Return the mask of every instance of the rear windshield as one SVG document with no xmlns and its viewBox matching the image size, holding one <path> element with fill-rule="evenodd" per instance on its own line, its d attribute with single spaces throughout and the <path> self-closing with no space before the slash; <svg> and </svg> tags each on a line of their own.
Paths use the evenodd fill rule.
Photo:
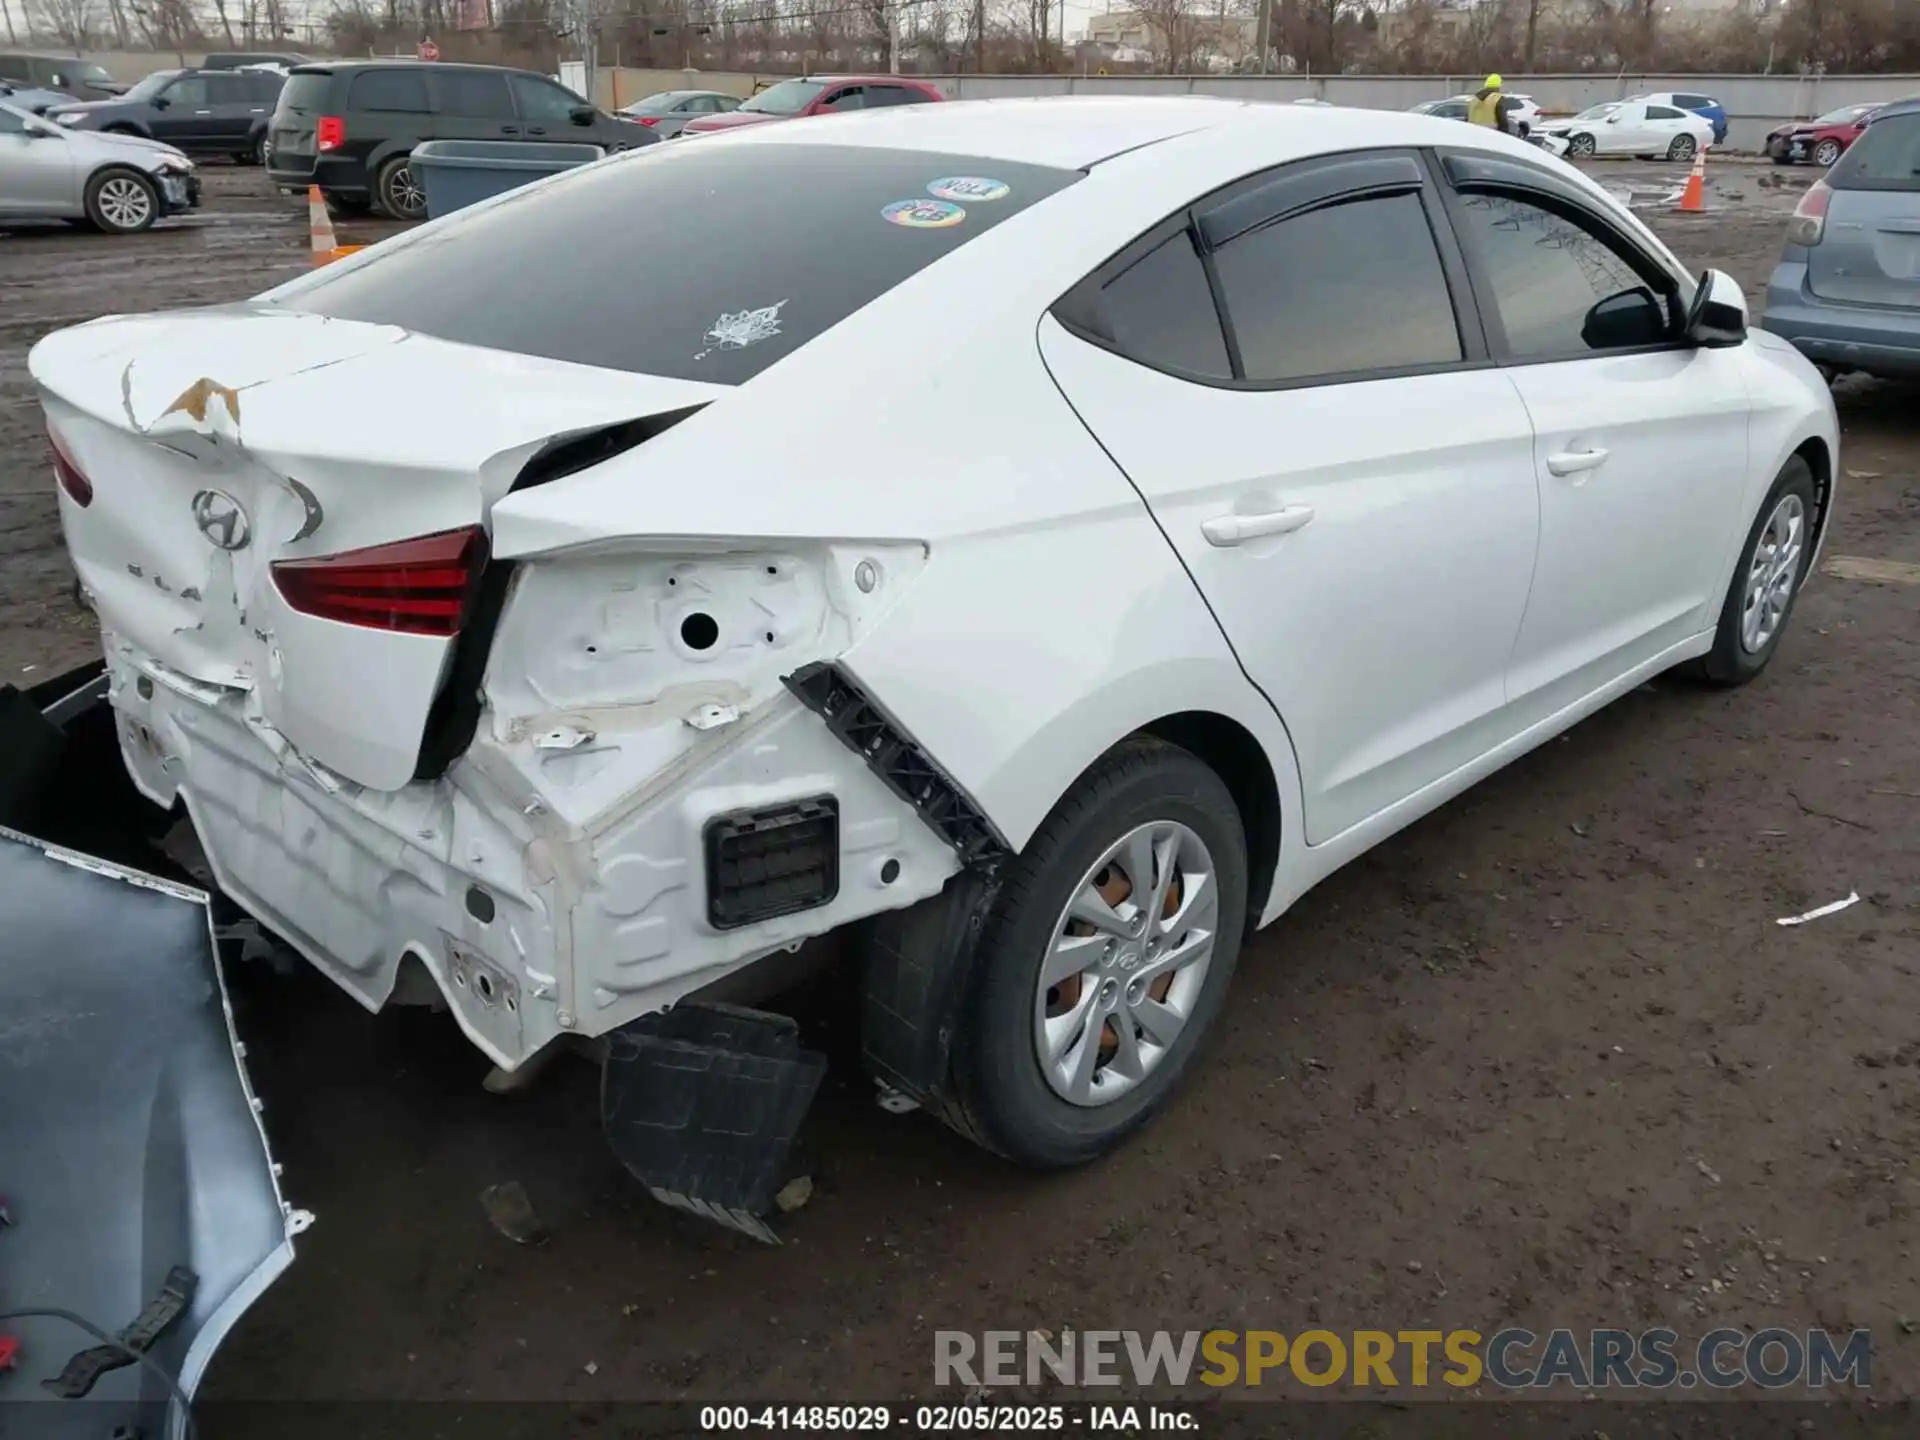
<svg viewBox="0 0 1920 1440">
<path fill-rule="evenodd" d="M 1872 121 L 1828 176 L 1828 184 L 1836 190 L 1920 191 L 1920 111 Z"/>
<path fill-rule="evenodd" d="M 299 112 L 319 112 L 323 107 L 334 77 L 328 72 L 296 72 L 288 77 L 280 93 L 279 108 Z"/>
<path fill-rule="evenodd" d="M 613 369 L 727 384 L 741 383 L 984 231 L 1080 178 L 1079 172 L 954 155 L 830 145 L 675 142 L 622 155 L 433 228 L 356 270 L 324 270 L 276 303 L 330 317 L 396 325 L 446 340 Z M 937 334 L 901 337 L 903 346 L 937 343 Z"/>
</svg>

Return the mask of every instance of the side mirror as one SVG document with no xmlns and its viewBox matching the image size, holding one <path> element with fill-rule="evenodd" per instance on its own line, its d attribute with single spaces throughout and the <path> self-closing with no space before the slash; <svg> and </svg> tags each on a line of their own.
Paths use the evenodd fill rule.
<svg viewBox="0 0 1920 1440">
<path fill-rule="evenodd" d="M 599 117 L 599 112 L 593 107 L 589 105 L 579 105 L 572 108 L 569 114 L 571 122 L 577 126 L 592 126 Z"/>
<path fill-rule="evenodd" d="M 1732 348 L 1743 344 L 1747 337 L 1749 313 L 1744 293 L 1736 281 L 1722 271 L 1710 270 L 1703 272 L 1688 310 L 1685 333 L 1688 342 L 1700 348 Z"/>
<path fill-rule="evenodd" d="M 1582 342 L 1591 350 L 1602 351 L 1658 345 L 1672 337 L 1670 314 L 1650 289 L 1637 286 L 1602 299 L 1587 312 L 1581 331 Z"/>
<path fill-rule="evenodd" d="M 164 110 L 170 107 L 171 102 L 163 95 L 156 97 L 148 103 L 156 110 Z"/>
</svg>

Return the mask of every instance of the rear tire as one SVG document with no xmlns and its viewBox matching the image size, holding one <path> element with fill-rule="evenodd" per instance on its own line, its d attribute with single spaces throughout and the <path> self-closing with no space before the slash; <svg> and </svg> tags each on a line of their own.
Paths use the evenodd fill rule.
<svg viewBox="0 0 1920 1440">
<path fill-rule="evenodd" d="M 1740 552 L 1741 556 L 1724 599 L 1712 650 L 1689 667 L 1694 677 L 1723 688 L 1743 685 L 1758 676 L 1768 665 L 1788 624 L 1813 552 L 1818 496 L 1813 472 L 1805 459 L 1797 455 L 1787 462 L 1761 505 Z"/>
<path fill-rule="evenodd" d="M 120 235 L 137 233 L 150 229 L 161 213 L 159 191 L 148 177 L 134 170 L 118 166 L 102 169 L 89 180 L 84 201 L 88 222 L 103 233 Z"/>
<path fill-rule="evenodd" d="M 265 137 L 263 133 L 251 138 L 246 149 L 235 157 L 236 163 L 247 166 L 259 166 L 264 164 Z"/>
<path fill-rule="evenodd" d="M 1024 1165 L 1054 1169 L 1085 1163 L 1111 1150 L 1158 1115 L 1188 1069 L 1222 1005 L 1247 925 L 1247 853 L 1242 823 L 1231 793 L 1216 773 L 1188 751 L 1142 738 L 1115 747 L 1080 778 L 1005 872 L 1000 896 L 989 918 L 952 1048 L 952 1092 L 943 1119 L 969 1138 Z M 1160 884 L 1162 924 L 1147 924 L 1154 903 L 1134 904 L 1135 881 Z M 1084 967 L 1043 985 L 1043 967 L 1064 957 Z M 1098 927 L 1069 908 L 1089 904 L 1107 919 Z"/>
<path fill-rule="evenodd" d="M 407 157 L 401 156 L 389 160 L 379 169 L 375 190 L 378 208 L 391 218 L 403 221 L 417 221 L 425 218 L 427 210 L 425 196 L 416 177 L 412 176 Z"/>
<path fill-rule="evenodd" d="M 1691 135 L 1679 135 L 1672 140 L 1666 152 L 1666 158 L 1671 161 L 1682 162 L 1690 162 L 1694 158 L 1697 148 L 1697 143 Z"/>
</svg>

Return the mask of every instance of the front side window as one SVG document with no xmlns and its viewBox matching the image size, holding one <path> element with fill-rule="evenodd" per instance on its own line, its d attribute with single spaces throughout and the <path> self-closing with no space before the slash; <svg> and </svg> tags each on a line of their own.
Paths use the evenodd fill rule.
<svg viewBox="0 0 1920 1440">
<path fill-rule="evenodd" d="M 1501 194 L 1461 195 L 1456 216 L 1460 238 L 1493 292 L 1494 305 L 1513 359 L 1570 358 L 1595 352 L 1659 344 L 1673 338 L 1672 312 L 1666 300 L 1614 244 L 1567 216 L 1527 199 Z"/>
<path fill-rule="evenodd" d="M 1685 113 L 1681 110 L 1665 106 L 1649 106 L 1648 113 L 1651 118 L 1665 121 L 1680 120 L 1687 118 Z"/>
<path fill-rule="evenodd" d="M 522 116 L 530 121 L 565 124 L 570 122 L 573 111 L 584 105 L 585 101 L 551 82 L 535 77 L 515 74 L 510 78 Z"/>
<path fill-rule="evenodd" d="M 847 111 L 863 108 L 865 103 L 865 95 L 862 87 L 855 86 L 844 88 L 834 93 L 821 103 L 820 109 L 834 112 Z"/>
<path fill-rule="evenodd" d="M 208 83 L 204 77 L 192 76 L 178 79 L 164 91 L 166 100 L 174 107 L 199 108 L 208 105 Z"/>
<path fill-rule="evenodd" d="M 354 268 L 326 267 L 262 298 L 300 311 L 392 325 L 454 342 L 626 371 L 727 384 L 742 383 L 911 277 L 1082 177 L 1072 170 L 913 150 L 849 151 L 842 146 L 656 146 L 578 170 L 485 207 L 460 213 Z M 676 255 L 671 284 L 635 281 L 635 255 Z M 901 336 L 902 344 L 938 343 L 938 337 Z M 778 226 L 783 241 L 768 245 L 769 226 Z"/>
<path fill-rule="evenodd" d="M 1334 204 L 1261 227 L 1225 243 L 1213 257 L 1225 307 L 1247 380 L 1280 382 L 1459 362 L 1463 352 L 1449 292 L 1430 225 L 1418 195 L 1404 194 Z"/>
</svg>

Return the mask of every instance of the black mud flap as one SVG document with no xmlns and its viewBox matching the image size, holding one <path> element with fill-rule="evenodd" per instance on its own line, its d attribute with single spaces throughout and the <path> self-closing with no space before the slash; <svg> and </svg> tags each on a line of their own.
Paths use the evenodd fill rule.
<svg viewBox="0 0 1920 1440">
<path fill-rule="evenodd" d="M 656 1199 L 771 1244 L 780 1243 L 768 1223 L 792 1142 L 826 1071 L 825 1057 L 801 1047 L 795 1022 L 785 1017 L 716 1003 L 684 1002 L 665 1012 L 646 1016 L 610 1034 L 602 1088 L 602 1118 L 607 1140 L 619 1160 Z"/>
<path fill-rule="evenodd" d="M 29 1440 L 94 1439 L 120 1430 L 157 1440 L 186 1433 L 184 1411 L 224 1336 L 293 1258 L 293 1238 L 311 1218 L 285 1206 L 230 1018 L 205 895 L 97 858 L 0 828 L 0 1187 L 9 1224 L 0 1224 L 0 1312 L 69 1311 L 117 1341 L 107 1346 L 65 1320 L 44 1313 L 0 1322 L 14 1367 L 0 1374 L 0 1431 Z M 0 810 L 22 824 L 91 806 L 66 791 L 69 766 L 83 763 L 124 784 L 118 753 L 68 743 L 74 726 L 104 726 L 98 678 L 82 674 L 78 685 L 0 701 L 0 752 L 19 737 L 55 766 L 53 776 L 16 766 L 0 785 Z"/>
</svg>

